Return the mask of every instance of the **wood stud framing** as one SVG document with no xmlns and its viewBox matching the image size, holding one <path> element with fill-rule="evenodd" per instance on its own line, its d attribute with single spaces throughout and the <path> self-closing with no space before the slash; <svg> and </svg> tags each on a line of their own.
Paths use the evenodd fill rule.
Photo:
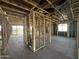
<svg viewBox="0 0 79 59">
<path fill-rule="evenodd" d="M 77 17 L 77 47 L 79 50 L 79 19 L 78 21 L 79 17 Z M 79 15 L 78 14 L 78 16 L 79 16 Z"/>
<path fill-rule="evenodd" d="M 48 0 L 45 0 L 58 12 L 62 17 L 64 21 L 64 17 L 62 13 L 56 8 L 51 4 L 53 3 Z"/>
<path fill-rule="evenodd" d="M 8 44 L 7 46 L 9 35 L 10 34 L 8 34 L 10 29 L 9 28 L 9 23 L 7 22 L 7 18 L 6 13 L 1 9 L 3 8 L 0 8 L 1 14 L 0 16 L 1 18 L 0 22 L 1 20 L 1 30 L 2 36 L 1 34 L 2 38 L 2 47 L 0 49 L 1 50 L 3 51 L 0 53 L 3 53 L 7 51 L 7 48 Z M 8 27 L 7 28 L 7 26 L 8 26 Z"/>
<path fill-rule="evenodd" d="M 34 2 L 27 0 L 23 0 L 26 2 L 34 6 L 33 9 L 34 7 L 38 8 L 37 12 L 42 11 L 40 12 L 47 13 L 47 15 L 52 15 L 50 13 L 43 9 L 35 3 L 32 3 Z M 52 18 L 51 22 L 54 22 L 57 23 L 61 21 L 57 20 L 53 20 Z M 57 19 L 61 19 L 57 17 L 58 16 L 53 15 L 50 17 L 54 18 L 53 17 Z M 31 8 L 31 10 L 32 10 L 32 9 Z M 59 11 L 58 10 L 58 12 L 59 12 Z"/>
<path fill-rule="evenodd" d="M 31 46 L 34 53 L 36 51 L 46 46 L 46 45 L 49 45 L 51 43 L 51 25 L 52 25 L 51 18 L 51 17 L 35 11 L 32 11 L 30 12 L 30 17 L 29 17 L 29 20 L 30 22 L 29 23 L 30 25 L 29 27 L 31 26 L 32 27 L 32 35 L 29 36 L 32 36 L 31 40 L 33 41 L 31 43 L 33 44 Z M 30 31 L 29 31 L 29 34 L 28 35 L 30 34 Z M 30 42 L 30 39 L 29 39 Z M 31 30 L 29 29 L 29 30 Z M 46 32 L 48 32 L 46 33 Z M 39 35 L 38 35 L 39 34 Z M 36 37 L 37 37 L 37 38 Z M 46 40 L 47 39 L 47 40 Z"/>
</svg>

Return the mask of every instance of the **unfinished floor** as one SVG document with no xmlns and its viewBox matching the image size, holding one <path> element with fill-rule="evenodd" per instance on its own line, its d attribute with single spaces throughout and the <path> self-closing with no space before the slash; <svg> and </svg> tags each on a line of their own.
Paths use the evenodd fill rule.
<svg viewBox="0 0 79 59">
<path fill-rule="evenodd" d="M 30 51 L 28 47 L 24 46 L 23 39 L 24 38 L 20 35 L 16 36 L 11 36 L 10 40 L 9 41 L 8 51 L 9 57 L 6 59 L 76 59 L 75 56 L 76 58 L 75 54 L 76 52 L 75 47 L 76 49 L 75 44 L 76 44 L 74 39 L 72 38 L 58 37 L 56 36 L 52 37 L 52 44 L 42 49 L 41 49 L 38 51 L 34 53 L 35 52 Z"/>
</svg>

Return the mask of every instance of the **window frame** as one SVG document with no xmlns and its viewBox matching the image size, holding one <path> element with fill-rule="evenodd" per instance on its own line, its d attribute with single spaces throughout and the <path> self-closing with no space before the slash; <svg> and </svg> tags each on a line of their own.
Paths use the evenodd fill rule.
<svg viewBox="0 0 79 59">
<path fill-rule="evenodd" d="M 67 23 L 62 23 L 64 24 L 58 24 L 58 30 L 56 31 L 61 32 L 67 32 L 68 31 L 68 27 Z M 61 28 L 60 29 L 60 27 L 61 27 Z"/>
</svg>

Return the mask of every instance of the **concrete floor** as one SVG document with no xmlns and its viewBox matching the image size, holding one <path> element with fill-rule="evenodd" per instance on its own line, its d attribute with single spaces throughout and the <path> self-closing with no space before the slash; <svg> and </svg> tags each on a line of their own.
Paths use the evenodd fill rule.
<svg viewBox="0 0 79 59">
<path fill-rule="evenodd" d="M 75 56 L 75 40 L 72 38 L 57 37 L 53 36 L 55 37 L 52 37 L 52 44 L 46 47 L 41 49 L 38 51 L 34 53 L 31 51 L 26 47 L 24 45 L 22 36 L 11 36 L 10 41 L 9 39 L 8 53 L 10 57 L 6 58 L 7 59 L 76 59 Z"/>
</svg>

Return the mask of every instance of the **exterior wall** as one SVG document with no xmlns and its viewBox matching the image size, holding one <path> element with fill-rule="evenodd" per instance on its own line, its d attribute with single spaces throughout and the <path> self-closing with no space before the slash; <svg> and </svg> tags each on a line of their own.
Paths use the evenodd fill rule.
<svg viewBox="0 0 79 59">
<path fill-rule="evenodd" d="M 69 37 L 76 37 L 76 36 L 77 28 L 76 30 L 77 26 L 77 22 L 75 21 L 73 21 L 73 22 L 69 24 Z"/>
<path fill-rule="evenodd" d="M 68 24 L 68 32 L 57 32 L 57 25 L 55 23 L 53 26 L 54 35 L 62 36 L 69 37 L 76 37 L 77 29 L 77 23 L 78 22 L 74 21 L 73 22 Z"/>
</svg>

